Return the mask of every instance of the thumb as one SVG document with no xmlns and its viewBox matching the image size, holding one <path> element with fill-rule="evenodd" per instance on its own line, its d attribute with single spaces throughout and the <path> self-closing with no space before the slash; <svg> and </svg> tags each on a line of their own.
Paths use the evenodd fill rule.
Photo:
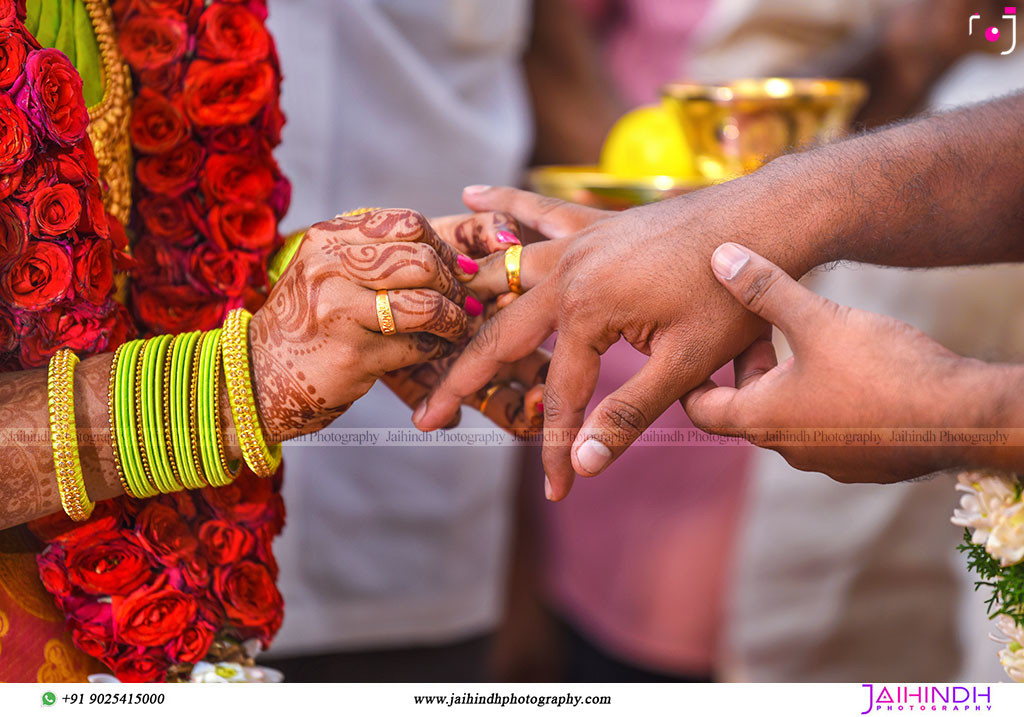
<svg viewBox="0 0 1024 717">
<path fill-rule="evenodd" d="M 506 212 L 511 214 L 522 224 L 539 232 L 550 239 L 563 238 L 574 234 L 598 220 L 614 213 L 595 209 L 553 198 L 509 187 L 496 187 L 476 185 L 464 188 L 463 200 L 467 207 L 478 212 L 485 211 Z"/>
<path fill-rule="evenodd" d="M 726 243 L 719 246 L 711 257 L 712 270 L 721 284 L 748 310 L 780 328 L 795 347 L 802 333 L 807 331 L 812 324 L 825 300 L 802 286 L 779 267 L 747 248 L 734 243 Z"/>
</svg>

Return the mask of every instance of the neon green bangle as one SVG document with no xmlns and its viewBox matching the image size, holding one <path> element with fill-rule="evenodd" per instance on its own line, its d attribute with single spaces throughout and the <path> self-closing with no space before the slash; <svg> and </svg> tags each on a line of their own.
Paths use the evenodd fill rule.
<svg viewBox="0 0 1024 717">
<path fill-rule="evenodd" d="M 135 496 L 141 498 L 150 497 L 158 493 L 156 487 L 148 483 L 142 465 L 135 419 L 135 366 L 144 341 L 136 340 L 126 343 L 117 366 L 115 392 L 117 439 L 126 479 Z"/>
<path fill-rule="evenodd" d="M 237 477 L 237 472 L 229 469 L 224 460 L 219 432 L 219 396 L 220 328 L 207 332 L 200 350 L 199 392 L 198 397 L 199 423 L 199 433 L 203 470 L 211 486 L 227 486 Z"/>
<path fill-rule="evenodd" d="M 172 338 L 171 334 L 151 338 L 143 351 L 141 381 L 141 419 L 144 459 L 148 459 L 148 466 L 154 481 L 162 493 L 170 493 L 184 489 L 174 477 L 166 451 L 165 428 L 163 418 L 163 382 L 165 358 L 168 345 Z"/>
<path fill-rule="evenodd" d="M 169 389 L 171 409 L 169 419 L 174 456 L 179 478 L 184 486 L 189 489 L 198 489 L 207 485 L 196 469 L 190 441 L 189 396 L 192 363 L 194 356 L 196 343 L 201 333 L 197 331 L 178 336 L 172 348 L 170 360 L 170 378 Z"/>
</svg>

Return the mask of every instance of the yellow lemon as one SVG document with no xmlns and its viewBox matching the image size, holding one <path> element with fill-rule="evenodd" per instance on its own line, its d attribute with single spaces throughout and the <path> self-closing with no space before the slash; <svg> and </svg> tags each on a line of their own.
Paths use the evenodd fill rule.
<svg viewBox="0 0 1024 717">
<path fill-rule="evenodd" d="M 660 105 L 648 105 L 636 109 L 626 114 L 616 122 L 606 138 L 600 157 L 600 166 L 603 171 L 620 176 L 635 177 L 640 176 L 663 175 L 678 177 L 690 177 L 694 175 L 693 156 L 683 131 L 670 109 Z"/>
</svg>

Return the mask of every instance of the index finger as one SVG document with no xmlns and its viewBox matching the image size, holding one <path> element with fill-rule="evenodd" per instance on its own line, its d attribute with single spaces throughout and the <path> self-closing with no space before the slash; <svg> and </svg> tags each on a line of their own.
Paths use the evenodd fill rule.
<svg viewBox="0 0 1024 717">
<path fill-rule="evenodd" d="M 464 400 L 483 387 L 498 373 L 502 366 L 530 355 L 554 330 L 557 305 L 554 289 L 550 285 L 538 287 L 511 304 L 482 325 L 480 329 L 413 417 L 413 422 L 422 431 L 434 431 L 448 424 Z"/>
</svg>

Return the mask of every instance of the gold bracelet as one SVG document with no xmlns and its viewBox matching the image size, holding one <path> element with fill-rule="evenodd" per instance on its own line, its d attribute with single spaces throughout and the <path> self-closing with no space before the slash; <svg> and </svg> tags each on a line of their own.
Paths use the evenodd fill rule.
<svg viewBox="0 0 1024 717">
<path fill-rule="evenodd" d="M 74 404 L 74 371 L 79 359 L 70 349 L 62 349 L 53 355 L 48 366 L 48 401 L 49 421 L 55 471 L 60 499 L 65 512 L 72 521 L 81 522 L 89 518 L 95 506 L 87 494 L 80 462 Z"/>
<path fill-rule="evenodd" d="M 260 424 L 253 391 L 248 349 L 248 330 L 252 314 L 244 309 L 235 309 L 229 313 L 223 328 L 221 343 L 225 380 L 229 401 L 241 452 L 246 463 L 255 474 L 262 477 L 269 477 L 276 471 L 281 461 L 281 449 L 279 443 L 269 447 Z"/>
<path fill-rule="evenodd" d="M 143 362 L 146 349 L 155 339 L 151 338 L 145 340 L 137 356 L 134 369 L 135 392 L 134 398 L 135 404 L 135 425 L 137 445 L 140 455 L 143 475 L 147 483 L 151 486 L 154 495 L 163 491 L 156 482 L 150 467 L 149 457 L 145 444 L 145 437 L 142 414 L 144 409 L 143 400 Z"/>
</svg>

